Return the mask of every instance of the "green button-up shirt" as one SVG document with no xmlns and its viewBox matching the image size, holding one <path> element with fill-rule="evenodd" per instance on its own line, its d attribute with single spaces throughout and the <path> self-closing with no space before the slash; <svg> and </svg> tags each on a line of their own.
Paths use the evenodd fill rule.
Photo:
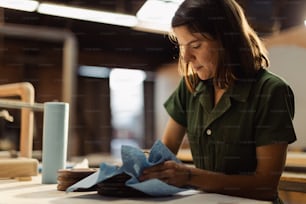
<svg viewBox="0 0 306 204">
<path fill-rule="evenodd" d="M 214 92 L 211 80 L 201 81 L 198 85 L 195 93 L 189 92 L 183 79 L 176 90 L 165 103 L 165 107 L 171 117 L 177 122 L 186 128 L 195 167 L 228 174 L 247 174 L 255 171 L 257 163 L 256 160 L 256 147 L 258 146 L 282 142 L 292 143 L 296 138 L 292 122 L 294 114 L 294 98 L 292 90 L 284 80 L 272 73 L 264 69 L 261 69 L 254 80 L 242 81 L 237 82 L 226 91 L 216 106 L 214 106 Z"/>
</svg>

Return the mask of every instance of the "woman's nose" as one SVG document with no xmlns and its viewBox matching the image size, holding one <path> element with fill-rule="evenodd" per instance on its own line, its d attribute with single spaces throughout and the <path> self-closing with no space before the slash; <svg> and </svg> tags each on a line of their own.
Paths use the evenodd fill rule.
<svg viewBox="0 0 306 204">
<path fill-rule="evenodd" d="M 187 63 L 193 60 L 195 57 L 188 47 L 183 47 L 180 52 L 181 54 L 182 59 Z"/>
</svg>

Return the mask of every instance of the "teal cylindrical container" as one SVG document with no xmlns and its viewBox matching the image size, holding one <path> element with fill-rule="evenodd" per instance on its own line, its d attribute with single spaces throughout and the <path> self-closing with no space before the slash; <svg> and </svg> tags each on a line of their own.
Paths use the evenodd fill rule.
<svg viewBox="0 0 306 204">
<path fill-rule="evenodd" d="M 60 169 L 64 169 L 66 165 L 67 153 L 68 132 L 69 120 L 69 104 L 64 102 L 45 102 L 44 105 L 43 127 L 42 164 L 42 184 L 53 184 L 57 183 L 57 171 Z"/>
</svg>

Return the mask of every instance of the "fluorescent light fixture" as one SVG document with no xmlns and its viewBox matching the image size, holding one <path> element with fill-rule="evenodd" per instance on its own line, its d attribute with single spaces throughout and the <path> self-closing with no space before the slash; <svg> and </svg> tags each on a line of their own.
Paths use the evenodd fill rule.
<svg viewBox="0 0 306 204">
<path fill-rule="evenodd" d="M 0 0 L 0 7 L 31 12 L 36 11 L 39 13 L 43 14 L 56 16 L 81 20 L 128 27 L 132 27 L 133 29 L 164 34 L 169 32 L 171 29 L 171 20 L 176 10 L 183 0 L 147 0 L 138 12 L 136 16 L 131 15 L 114 13 L 76 7 L 67 6 L 63 4 L 45 3 L 32 0 Z"/>
<path fill-rule="evenodd" d="M 184 0 L 147 0 L 137 13 L 136 15 L 139 21 L 136 27 L 136 29 L 140 29 L 164 32 L 169 32 L 171 28 L 171 24 L 172 16 L 173 18 L 175 12 L 179 6 L 183 1 Z"/>
<path fill-rule="evenodd" d="M 0 7 L 11 9 L 20 10 L 25 11 L 32 12 L 36 10 L 39 4 L 39 2 L 38 1 L 28 0 L 0 0 Z"/>
<path fill-rule="evenodd" d="M 304 20 L 304 24 L 306 27 L 306 20 Z"/>
<path fill-rule="evenodd" d="M 110 72 L 111 71 L 110 69 L 105 67 L 89 66 L 80 66 L 78 70 L 78 74 L 81 76 L 85 77 L 100 78 L 109 78 Z"/>
<path fill-rule="evenodd" d="M 106 12 L 88 9 L 74 7 L 62 5 L 46 3 L 41 3 L 38 8 L 38 12 L 44 14 L 62 17 L 64 17 L 81 20 L 109 24 L 122 26 L 131 27 L 135 26 L 137 23 L 137 19 L 135 16 L 123 14 L 117 14 L 109 12 Z"/>
</svg>

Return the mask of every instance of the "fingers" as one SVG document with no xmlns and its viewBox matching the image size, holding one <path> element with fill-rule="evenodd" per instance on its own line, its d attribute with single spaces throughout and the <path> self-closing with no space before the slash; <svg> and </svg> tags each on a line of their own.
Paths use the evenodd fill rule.
<svg viewBox="0 0 306 204">
<path fill-rule="evenodd" d="M 164 173 L 166 169 L 161 165 L 162 164 L 158 165 L 145 169 L 142 173 L 141 177 L 139 179 L 142 181 L 155 178 L 162 180 L 164 180 L 166 178 L 165 173 Z"/>
<path fill-rule="evenodd" d="M 140 181 L 144 181 L 150 179 L 158 179 L 162 181 L 171 185 L 180 186 L 186 181 L 185 177 L 186 172 L 186 168 L 182 165 L 184 164 L 179 164 L 173 161 L 166 161 L 166 162 L 153 166 L 144 170 L 142 174 L 139 178 Z"/>
<path fill-rule="evenodd" d="M 178 168 L 178 164 L 176 162 L 172 161 L 166 161 L 162 163 L 148 168 L 143 170 L 142 174 L 153 174 L 158 176 L 163 177 L 163 175 L 169 171 L 170 174 L 172 170 L 173 171 L 174 171 Z M 163 174 L 161 174 L 162 172 Z M 160 173 L 161 175 L 159 175 Z"/>
</svg>

